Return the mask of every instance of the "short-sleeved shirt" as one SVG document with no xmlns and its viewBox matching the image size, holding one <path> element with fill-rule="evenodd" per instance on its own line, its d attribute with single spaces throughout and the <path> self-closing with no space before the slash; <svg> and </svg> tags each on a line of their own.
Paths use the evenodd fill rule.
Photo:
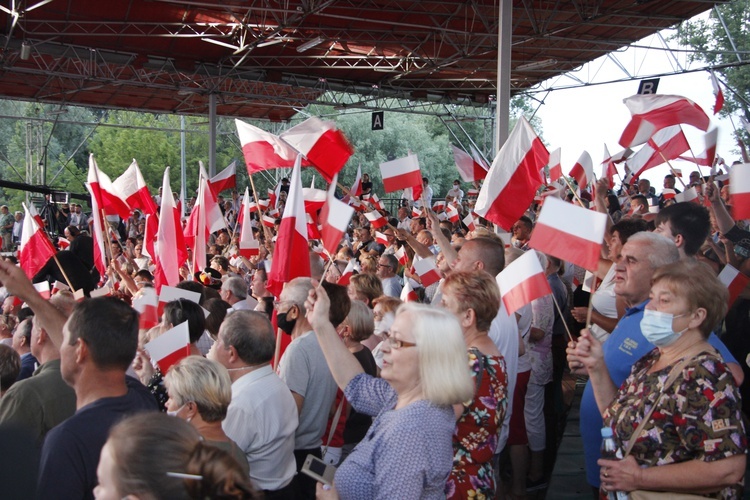
<svg viewBox="0 0 750 500">
<path fill-rule="evenodd" d="M 694 460 L 709 462 L 746 453 L 747 439 L 742 419 L 740 393 L 726 364 L 716 352 L 702 352 L 690 361 L 670 387 L 662 388 L 671 371 L 671 366 L 649 374 L 649 370 L 660 358 L 659 350 L 655 349 L 634 364 L 631 374 L 625 381 L 604 414 L 604 425 L 613 428 L 616 442 L 623 450 L 647 412 L 653 405 L 657 405 L 632 448 L 631 454 L 641 466 L 651 467 Z M 712 496 L 718 498 L 739 498 L 742 493 L 742 484 L 735 484 Z"/>
<path fill-rule="evenodd" d="M 93 499 L 93 489 L 97 483 L 96 469 L 98 464 L 101 450 L 107 439 L 111 427 L 127 416 L 143 411 L 157 411 L 157 403 L 153 396 L 144 386 L 134 379 L 128 377 L 128 391 L 124 396 L 101 398 L 81 408 L 71 417 L 50 431 L 47 435 L 41 453 L 37 494 L 38 498 L 53 499 L 60 498 Z"/>
<path fill-rule="evenodd" d="M 299 417 L 299 423 L 295 436 L 295 450 L 302 450 L 320 447 L 331 407 L 335 399 L 337 387 L 316 337 L 313 331 L 309 331 L 292 341 L 284 352 L 279 364 L 279 375 L 293 393 L 297 393 L 305 399 Z"/>
<path fill-rule="evenodd" d="M 451 441 L 456 422 L 451 407 L 434 404 L 426 400 L 420 400 L 396 410 L 397 393 L 386 381 L 361 373 L 350 381 L 345 390 L 345 396 L 357 411 L 376 417 L 365 437 L 336 471 L 335 481 L 341 500 L 353 499 L 360 500 L 405 498 L 412 499 L 445 499 L 444 487 L 452 466 L 453 450 Z"/>
</svg>

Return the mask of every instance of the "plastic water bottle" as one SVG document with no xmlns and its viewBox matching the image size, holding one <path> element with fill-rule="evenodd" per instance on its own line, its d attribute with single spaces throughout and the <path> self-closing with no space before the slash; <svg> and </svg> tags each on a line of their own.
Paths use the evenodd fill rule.
<svg viewBox="0 0 750 500">
<path fill-rule="evenodd" d="M 603 427 L 601 430 L 601 434 L 602 440 L 600 452 L 601 454 L 601 458 L 609 460 L 618 460 L 622 459 L 622 455 L 615 442 L 612 429 L 608 427 Z M 608 500 L 619 500 L 623 498 L 627 498 L 627 495 L 620 492 L 608 491 L 607 496 Z"/>
</svg>

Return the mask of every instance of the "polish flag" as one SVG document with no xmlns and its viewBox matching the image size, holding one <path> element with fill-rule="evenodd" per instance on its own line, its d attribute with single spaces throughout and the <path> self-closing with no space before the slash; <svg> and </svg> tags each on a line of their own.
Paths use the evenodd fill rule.
<svg viewBox="0 0 750 500">
<path fill-rule="evenodd" d="M 354 153 L 354 149 L 341 131 L 337 129 L 334 122 L 321 120 L 316 117 L 311 117 L 298 125 L 280 134 L 280 138 L 306 157 L 324 177 L 327 182 L 331 182 L 333 175 L 339 172 Z"/>
<path fill-rule="evenodd" d="M 70 245 L 70 241 L 63 237 L 59 238 L 58 237 L 57 244 L 60 251 L 69 249 Z"/>
<path fill-rule="evenodd" d="M 379 210 L 385 211 L 385 207 L 384 205 L 377 195 L 377 194 L 372 193 L 368 198 L 368 202 L 374 209 Z"/>
<path fill-rule="evenodd" d="M 257 173 L 264 170 L 282 167 L 290 167 L 294 165 L 296 153 L 292 147 L 275 135 L 237 119 L 235 119 L 236 126 L 247 168 L 249 174 Z"/>
<path fill-rule="evenodd" d="M 384 227 L 388 224 L 387 220 L 377 211 L 373 211 L 369 212 L 365 212 L 365 216 L 369 221 L 371 226 L 376 229 Z"/>
<path fill-rule="evenodd" d="M 44 299 L 49 299 L 51 296 L 51 292 L 48 280 L 47 282 L 45 279 L 44 281 L 38 283 L 34 283 L 33 285 L 35 289 Z"/>
<path fill-rule="evenodd" d="M 686 202 L 695 202 L 700 203 L 699 196 L 694 186 L 680 193 L 675 193 L 675 199 L 677 203 Z"/>
<path fill-rule="evenodd" d="M 261 210 L 266 211 L 269 207 L 271 204 L 271 200 L 269 199 L 262 199 L 257 201 L 258 206 Z"/>
<path fill-rule="evenodd" d="M 446 206 L 446 202 L 444 200 L 440 200 L 433 203 L 432 211 L 437 212 L 444 211 Z"/>
<path fill-rule="evenodd" d="M 61 291 L 70 291 L 70 287 L 66 284 L 59 281 L 55 281 L 52 288 L 51 293 L 53 295 Z"/>
<path fill-rule="evenodd" d="M 157 215 L 146 215 L 143 245 L 143 253 L 154 261 L 155 254 L 155 242 L 158 230 L 159 220 Z"/>
<path fill-rule="evenodd" d="M 388 193 L 400 190 L 418 187 L 421 188 L 422 184 L 422 177 L 417 155 L 409 154 L 408 156 L 380 164 L 381 175 L 383 181 L 384 191 Z M 418 200 L 419 196 L 417 193 L 413 193 Z"/>
<path fill-rule="evenodd" d="M 605 143 L 604 148 L 604 158 L 602 164 L 602 173 L 601 178 L 607 178 L 609 183 L 609 187 L 611 190 L 614 186 L 614 176 L 617 175 L 617 170 L 614 162 Z"/>
<path fill-rule="evenodd" d="M 101 297 L 112 296 L 113 290 L 109 283 L 105 283 L 102 287 L 91 291 L 90 294 L 90 298 L 96 298 Z"/>
<path fill-rule="evenodd" d="M 554 182 L 563 176 L 563 173 L 561 163 L 561 148 L 558 148 L 550 153 L 548 165 L 549 165 L 549 178 L 550 182 Z"/>
<path fill-rule="evenodd" d="M 123 195 L 106 174 L 100 171 L 92 153 L 89 157 L 89 168 L 87 180 L 95 197 L 100 209 L 105 211 L 109 215 L 117 215 L 126 220 L 130 214 L 130 208 Z"/>
<path fill-rule="evenodd" d="M 309 213 L 305 213 L 306 218 L 307 230 L 307 236 L 308 240 L 321 240 L 321 234 L 317 224 L 313 218 Z M 325 256 L 322 257 L 325 261 Z"/>
<path fill-rule="evenodd" d="M 102 212 L 96 196 L 91 184 L 87 183 L 86 187 L 91 195 L 91 205 L 92 207 L 90 223 L 91 227 L 91 234 L 93 241 L 93 255 L 94 265 L 101 276 L 106 275 L 107 265 L 107 259 L 105 246 L 109 240 L 105 236 L 106 233 L 103 225 L 107 222 L 102 220 Z M 147 218 L 155 218 L 156 216 L 147 214 Z M 144 247 L 148 242 L 144 237 Z"/>
<path fill-rule="evenodd" d="M 376 231 L 375 234 L 375 238 L 376 242 L 382 245 L 387 246 L 389 245 L 388 239 L 386 235 L 383 233 Z"/>
<path fill-rule="evenodd" d="M 539 170 L 549 162 L 549 153 L 528 122 L 524 117 L 520 117 L 509 137 L 497 155 L 479 194 L 474 211 L 479 215 L 507 229 L 520 218 L 533 200 L 537 189 L 543 182 Z"/>
<path fill-rule="evenodd" d="M 623 100 L 629 109 L 632 116 L 631 120 L 624 130 L 619 142 L 623 147 L 632 147 L 646 142 L 658 131 L 664 128 L 685 123 L 706 131 L 710 124 L 710 119 L 702 109 L 696 103 L 682 96 L 655 94 L 648 94 L 644 95 L 635 95 Z"/>
<path fill-rule="evenodd" d="M 358 197 L 362 195 L 362 178 L 361 165 L 359 165 L 357 171 L 355 179 L 349 191 L 348 196 L 354 196 Z"/>
<path fill-rule="evenodd" d="M 730 172 L 730 191 L 732 198 L 732 215 L 735 220 L 750 219 L 750 163 L 734 165 Z M 24 226 L 24 234 L 27 232 Z"/>
<path fill-rule="evenodd" d="M 662 192 L 662 198 L 665 200 L 675 199 L 677 193 L 674 189 L 666 188 L 664 188 Z"/>
<path fill-rule="evenodd" d="M 495 277 L 500 290 L 502 300 L 508 313 L 513 313 L 534 300 L 552 293 L 550 286 L 547 280 L 536 252 L 530 249 L 517 259 Z"/>
<path fill-rule="evenodd" d="M 185 321 L 164 333 L 145 345 L 144 348 L 149 354 L 153 362 L 157 364 L 162 374 L 166 375 L 170 367 L 182 360 L 190 355 L 190 343 L 188 322 Z"/>
<path fill-rule="evenodd" d="M 467 190 L 467 197 L 477 197 L 479 194 L 479 190 L 477 189 L 472 188 Z"/>
<path fill-rule="evenodd" d="M 573 204 L 568 203 L 553 197 L 548 197 L 545 202 L 529 241 L 529 246 L 537 250 L 557 257 L 561 259 L 589 270 L 597 270 L 599 258 L 608 218 L 607 214 L 589 210 Z"/>
<path fill-rule="evenodd" d="M 575 179 L 578 185 L 582 189 L 594 180 L 593 167 L 592 159 L 587 151 L 583 151 L 578 160 L 571 170 L 569 175 Z"/>
<path fill-rule="evenodd" d="M 179 217 L 179 213 L 176 209 L 174 199 L 169 181 L 170 166 L 164 171 L 159 224 L 157 234 L 157 239 L 154 246 L 154 260 L 156 267 L 154 276 L 155 286 L 158 293 L 164 285 L 173 286 L 180 282 L 179 268 L 187 259 L 187 252 Z"/>
<path fill-rule="evenodd" d="M 676 125 L 661 129 L 648 139 L 646 144 L 628 161 L 628 165 L 633 172 L 635 177 L 640 177 L 642 173 L 646 170 L 662 164 L 669 160 L 675 159 L 681 154 L 690 148 L 689 144 L 680 126 Z"/>
<path fill-rule="evenodd" d="M 471 213 L 469 213 L 462 221 L 469 231 L 473 231 L 476 229 L 476 225 L 473 218 Z"/>
<path fill-rule="evenodd" d="M 724 96 L 720 86 L 717 78 L 713 71 L 710 72 L 711 81 L 713 89 L 713 93 L 715 97 L 715 103 L 713 109 L 713 115 L 717 114 L 723 107 L 724 101 Z"/>
<path fill-rule="evenodd" d="M 201 297 L 200 293 L 187 290 L 171 286 L 163 286 L 158 297 L 158 314 L 160 318 L 167 303 L 181 299 L 183 299 L 199 304 Z"/>
<path fill-rule="evenodd" d="M 422 210 L 421 210 L 415 206 L 413 206 L 412 209 L 412 218 L 420 218 L 424 215 L 422 215 Z"/>
<path fill-rule="evenodd" d="M 445 213 L 446 215 L 451 222 L 454 223 L 458 222 L 460 218 L 458 211 L 456 207 L 450 204 L 446 207 Z"/>
<path fill-rule="evenodd" d="M 28 206 L 28 214 L 34 218 L 41 229 L 46 232 L 45 228 L 45 224 L 43 220 L 38 212 L 34 203 L 30 203 Z"/>
<path fill-rule="evenodd" d="M 274 296 L 278 297 L 284 284 L 295 278 L 303 276 L 310 277 L 310 264 L 304 203 L 301 180 L 301 165 L 302 157 L 298 154 L 292 173 L 289 193 L 277 237 L 271 271 L 268 274 L 268 281 L 267 288 Z"/>
<path fill-rule="evenodd" d="M 259 255 L 259 241 L 254 238 L 250 213 L 249 189 L 246 188 L 243 198 L 241 209 L 243 215 L 240 227 L 240 232 L 239 251 L 240 255 L 249 258 L 254 255 Z"/>
<path fill-rule="evenodd" d="M 418 274 L 423 287 L 427 287 L 441 280 L 439 272 L 436 266 L 434 258 L 425 258 L 423 259 L 415 260 L 413 264 L 414 271 Z"/>
<path fill-rule="evenodd" d="M 320 210 L 325 203 L 327 194 L 325 190 L 310 188 L 303 188 L 303 194 L 305 209 L 306 212 L 314 215 Z"/>
<path fill-rule="evenodd" d="M 45 232 L 41 228 L 34 217 L 30 215 L 30 211 L 25 203 L 22 203 L 25 213 L 20 244 L 19 256 L 20 266 L 28 277 L 31 279 L 43 268 L 49 259 L 55 256 L 56 252 Z"/>
<path fill-rule="evenodd" d="M 355 210 L 359 212 L 363 212 L 366 210 L 366 206 L 362 203 L 356 198 L 352 197 L 350 197 L 348 203 Z"/>
<path fill-rule="evenodd" d="M 276 223 L 276 218 L 272 217 L 268 215 L 262 215 L 261 219 L 261 223 L 265 226 L 270 228 L 274 228 Z"/>
<path fill-rule="evenodd" d="M 715 127 L 707 132 L 704 136 L 705 144 L 705 150 L 695 157 L 679 156 L 679 159 L 689 161 L 702 166 L 714 167 L 714 161 L 716 157 L 716 152 L 718 133 L 718 127 Z"/>
<path fill-rule="evenodd" d="M 355 269 L 355 265 L 353 260 L 350 260 L 347 265 L 342 274 L 340 278 L 338 279 L 337 284 L 344 286 L 348 285 L 353 274 Z"/>
<path fill-rule="evenodd" d="M 733 304 L 740 294 L 750 283 L 750 278 L 729 264 L 727 264 L 719 274 L 718 279 L 728 288 L 729 294 L 729 298 L 728 307 L 731 308 Z"/>
<path fill-rule="evenodd" d="M 236 187 L 236 162 L 234 161 L 222 171 L 213 177 L 208 181 L 209 187 L 215 198 L 217 198 L 220 192 L 227 189 L 232 189 Z"/>
<path fill-rule="evenodd" d="M 131 209 L 139 209 L 145 214 L 157 214 L 157 207 L 149 191 L 136 160 L 134 158 L 132 163 L 124 173 L 113 182 L 114 187 L 125 197 L 125 200 Z"/>
<path fill-rule="evenodd" d="M 159 317 L 158 308 L 159 304 L 157 295 L 155 289 L 151 288 L 144 288 L 138 297 L 134 298 L 132 302 L 132 306 L 139 314 L 139 329 L 149 329 L 159 324 Z"/>
<path fill-rule="evenodd" d="M 405 250 L 405 249 L 404 245 L 395 251 L 394 254 L 398 261 L 400 265 L 406 266 L 408 263 L 408 256 Z"/>
<path fill-rule="evenodd" d="M 475 180 L 483 179 L 487 176 L 487 171 L 482 164 L 478 162 L 470 155 L 461 149 L 451 144 L 453 155 L 460 177 L 466 182 L 471 182 Z"/>
<path fill-rule="evenodd" d="M 413 289 L 410 282 L 412 280 L 406 279 L 400 295 L 401 302 L 418 302 L 419 298 L 417 294 Z"/>
</svg>

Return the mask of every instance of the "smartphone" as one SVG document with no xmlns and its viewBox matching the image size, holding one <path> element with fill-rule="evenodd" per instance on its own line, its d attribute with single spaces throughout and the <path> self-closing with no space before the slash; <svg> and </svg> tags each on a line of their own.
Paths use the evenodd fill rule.
<svg viewBox="0 0 750 500">
<path fill-rule="evenodd" d="M 300 471 L 316 480 L 324 484 L 331 486 L 333 483 L 336 467 L 327 464 L 320 459 L 312 455 L 308 455 Z"/>
</svg>

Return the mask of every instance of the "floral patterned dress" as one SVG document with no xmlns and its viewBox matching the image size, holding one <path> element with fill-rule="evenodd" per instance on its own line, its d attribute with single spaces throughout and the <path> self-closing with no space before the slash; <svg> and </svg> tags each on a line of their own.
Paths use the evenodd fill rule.
<svg viewBox="0 0 750 500">
<path fill-rule="evenodd" d="M 468 351 L 469 364 L 477 387 L 474 399 L 464 404 L 464 410 L 456 425 L 453 438 L 453 447 L 454 451 L 453 466 L 446 485 L 445 493 L 448 499 L 468 498 L 480 500 L 485 499 L 493 499 L 495 494 L 495 476 L 492 464 L 492 458 L 496 450 L 499 428 L 503 423 L 507 402 L 507 376 L 504 358 L 500 356 L 487 356 L 480 353 L 475 347 Z"/>
<path fill-rule="evenodd" d="M 672 387 L 664 389 L 665 397 L 659 398 L 662 387 L 668 377 L 671 367 L 652 373 L 647 372 L 660 357 L 659 349 L 654 349 L 634 364 L 631 374 L 624 382 L 615 398 L 603 415 L 605 424 L 613 429 L 616 441 L 623 450 L 646 413 L 658 399 L 658 405 L 630 452 L 642 468 L 694 460 L 711 461 L 746 453 L 747 439 L 741 413 L 740 393 L 727 366 L 717 353 L 701 352 L 683 370 L 682 376 L 677 378 Z M 708 497 L 725 499 L 742 497 L 742 484 L 736 484 Z"/>
</svg>

